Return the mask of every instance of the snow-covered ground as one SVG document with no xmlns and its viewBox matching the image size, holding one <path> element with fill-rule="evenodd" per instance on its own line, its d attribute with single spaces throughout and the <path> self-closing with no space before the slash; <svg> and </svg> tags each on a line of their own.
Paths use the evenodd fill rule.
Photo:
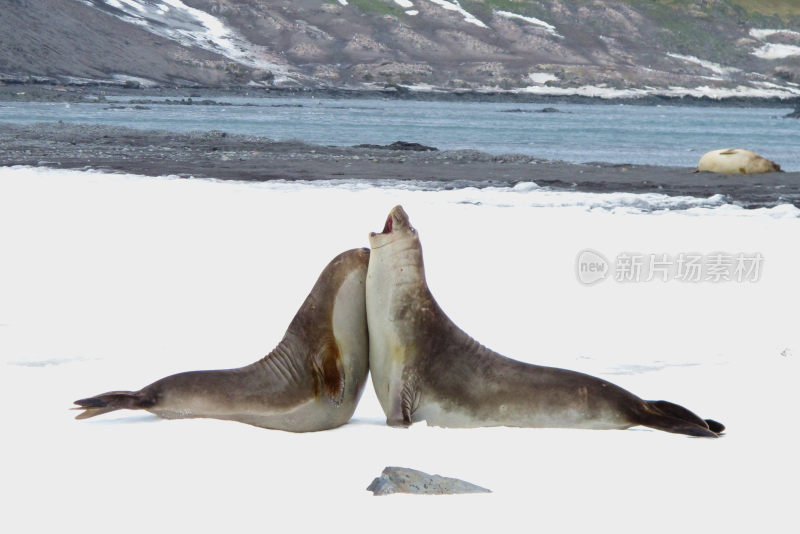
<svg viewBox="0 0 800 534">
<path fill-rule="evenodd" d="M 527 531 L 722 531 L 728 528 L 776 532 L 794 529 L 798 468 L 795 420 L 800 333 L 797 310 L 800 220 L 793 206 L 750 212 L 707 200 L 616 205 L 613 195 L 581 200 L 559 192 L 547 203 L 534 185 L 508 189 L 429 191 L 400 186 L 380 188 L 342 184 L 250 184 L 0 167 L 0 381 L 4 421 L 2 468 L 5 495 L 0 524 L 4 532 L 131 532 L 176 530 L 191 532 L 322 531 L 332 532 Z M 164 421 L 140 412 L 118 412 L 86 421 L 73 421 L 72 400 L 113 389 L 135 389 L 166 375 L 184 370 L 233 367 L 253 362 L 274 347 L 324 265 L 341 250 L 368 245 L 367 232 L 381 229 L 390 207 L 402 202 L 422 238 L 429 284 L 442 307 L 463 329 L 494 350 L 523 360 L 579 370 L 606 378 L 646 398 L 674 401 L 729 426 L 722 440 L 695 439 L 644 429 L 613 431 L 530 429 L 437 429 L 418 424 L 407 430 L 388 428 L 369 384 L 352 422 L 337 430 L 299 435 L 213 420 Z M 612 260 L 621 254 L 760 253 L 764 259 L 757 282 L 619 282 L 611 278 L 588 287 L 576 279 L 576 255 L 587 247 Z M 493 490 L 493 494 L 446 497 L 372 497 L 364 488 L 389 464 L 465 479 Z"/>
</svg>

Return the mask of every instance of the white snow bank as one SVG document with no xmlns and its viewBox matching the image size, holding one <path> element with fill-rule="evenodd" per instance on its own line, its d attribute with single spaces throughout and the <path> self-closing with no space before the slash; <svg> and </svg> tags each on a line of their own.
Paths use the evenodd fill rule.
<svg viewBox="0 0 800 534">
<path fill-rule="evenodd" d="M 461 193 L 488 200 L 480 205 L 457 203 L 456 196 L 410 189 L 217 182 L 0 167 L 0 393 L 4 411 L 3 482 L 12 490 L 5 498 L 3 525 L 8 532 L 53 532 L 78 523 L 83 533 L 178 530 L 196 533 L 274 530 L 330 530 L 332 523 L 390 533 L 429 530 L 484 533 L 505 525 L 525 525 L 540 530 L 589 531 L 610 523 L 620 532 L 701 530 L 781 530 L 794 522 L 797 438 L 791 424 L 794 415 L 800 338 L 790 300 L 800 289 L 799 218 L 717 216 L 725 206 L 707 208 L 699 217 L 673 211 L 656 216 L 574 208 L 492 205 L 499 191 Z M 77 422 L 68 408 L 74 399 L 112 389 L 137 388 L 170 373 L 192 369 L 231 367 L 254 361 L 274 346 L 325 264 L 342 249 L 368 245 L 367 232 L 380 229 L 391 206 L 403 203 L 422 239 L 429 285 L 441 306 L 455 322 L 487 346 L 518 359 L 580 370 L 602 376 L 647 398 L 672 400 L 728 425 L 727 436 L 718 440 L 695 439 L 648 430 L 606 431 L 498 428 L 451 430 L 415 425 L 406 431 L 388 427 L 369 383 L 354 420 L 338 430 L 298 435 L 212 420 L 161 421 L 145 413 L 121 412 Z M 575 255 L 588 247 L 612 258 L 623 252 L 664 253 L 760 252 L 765 257 L 762 278 L 756 283 L 619 283 L 609 280 L 588 288 L 575 278 Z M 492 489 L 494 494 L 447 497 L 372 497 L 364 488 L 387 465 L 400 465 L 461 478 Z M 540 191 L 530 184 L 501 194 L 520 197 Z"/>
<path fill-rule="evenodd" d="M 425 198 L 444 204 L 485 206 L 503 208 L 574 208 L 580 210 L 630 214 L 673 211 L 695 214 L 713 214 L 750 217 L 754 216 L 789 217 L 800 218 L 800 209 L 789 204 L 758 210 L 749 210 L 727 203 L 726 197 L 718 194 L 705 198 L 686 196 L 672 196 L 654 193 L 593 193 L 556 191 L 540 187 L 533 182 L 521 182 L 512 187 L 487 187 L 481 188 L 469 187 L 450 189 L 434 188 L 429 182 L 401 181 L 386 181 L 379 185 L 345 180 L 335 181 L 277 181 L 254 183 L 250 187 L 287 192 L 308 190 L 343 191 Z"/>
<path fill-rule="evenodd" d="M 763 59 L 780 59 L 800 55 L 800 46 L 777 43 L 765 43 L 750 53 Z M 795 37 L 800 38 L 800 32 L 786 29 L 751 29 L 749 33 L 753 37 L 763 42 L 771 36 L 781 34 L 789 35 Z"/>
<path fill-rule="evenodd" d="M 752 52 L 753 55 L 765 59 L 781 59 L 793 56 L 797 56 L 800 55 L 800 46 L 783 44 L 766 43 Z"/>
<path fill-rule="evenodd" d="M 674 53 L 668 53 L 667 56 L 689 62 L 697 64 L 719 75 L 724 76 L 740 71 L 741 70 L 733 67 L 726 67 L 716 63 L 698 58 L 694 56 L 683 55 Z"/>
<path fill-rule="evenodd" d="M 146 12 L 146 8 L 140 3 L 133 0 L 120 0 L 118 1 L 112 2 L 117 5 L 114 7 L 121 7 L 120 2 L 128 6 L 133 8 L 142 13 Z"/>
<path fill-rule="evenodd" d="M 556 81 L 560 78 L 550 73 L 531 73 L 527 76 L 531 81 L 537 84 L 544 84 L 549 81 Z"/>
<path fill-rule="evenodd" d="M 462 8 L 457 0 L 453 0 L 452 2 L 445 0 L 428 0 L 431 2 L 447 10 L 455 11 L 462 15 L 465 21 L 467 22 L 483 28 L 488 28 L 488 26 L 469 12 Z"/>
<path fill-rule="evenodd" d="M 435 85 L 424 83 L 418 83 L 414 84 L 398 84 L 407 89 L 411 91 L 423 93 L 428 92 L 442 92 L 445 90 Z M 374 87 L 379 89 L 384 86 L 380 85 L 376 87 Z"/>
<path fill-rule="evenodd" d="M 158 85 L 158 83 L 152 80 L 145 78 L 127 75 L 121 74 L 113 74 L 112 77 L 113 80 L 124 82 L 134 82 L 138 84 L 143 87 L 154 87 Z"/>
<path fill-rule="evenodd" d="M 784 34 L 789 35 L 800 38 L 800 32 L 795 31 L 786 29 L 756 29 L 754 28 L 750 30 L 749 34 L 753 37 L 760 40 L 764 40 L 773 35 L 780 34 Z"/>
<path fill-rule="evenodd" d="M 750 87 L 741 85 L 734 87 L 719 87 L 701 86 L 690 88 L 681 87 L 620 89 L 607 87 L 587 85 L 576 87 L 558 87 L 537 85 L 511 90 L 512 92 L 547 95 L 572 95 L 594 97 L 607 99 L 622 98 L 636 98 L 653 95 L 680 97 L 684 96 L 705 97 L 717 99 L 737 97 L 774 98 L 793 98 L 800 95 L 800 89 L 790 86 L 766 88 L 762 87 Z M 490 90 L 497 91 L 498 87 Z"/>
<path fill-rule="evenodd" d="M 551 86 L 535 85 L 513 90 L 513 92 L 548 95 L 566 95 L 587 96 L 612 99 L 613 98 L 634 98 L 649 95 L 648 89 L 619 89 L 604 87 L 587 85 L 576 87 L 555 87 Z"/>
<path fill-rule="evenodd" d="M 185 46 L 194 46 L 215 52 L 227 58 L 247 66 L 285 74 L 287 67 L 276 63 L 266 50 L 250 42 L 226 25 L 222 20 L 203 10 L 187 6 L 180 0 L 102 0 L 119 11 L 115 14 L 125 21 L 136 24 L 157 35 L 176 41 Z M 90 0 L 81 0 L 90 5 L 96 7 Z"/>
<path fill-rule="evenodd" d="M 545 29 L 554 36 L 562 37 L 553 25 L 534 17 L 526 16 L 511 12 L 502 10 L 495 10 L 494 13 L 502 17 L 507 18 L 520 20 L 540 27 Z"/>
</svg>

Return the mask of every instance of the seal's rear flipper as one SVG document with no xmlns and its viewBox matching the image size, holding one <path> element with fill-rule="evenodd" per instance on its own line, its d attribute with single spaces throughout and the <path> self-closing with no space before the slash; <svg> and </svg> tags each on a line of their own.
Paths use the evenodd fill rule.
<svg viewBox="0 0 800 534">
<path fill-rule="evenodd" d="M 678 433 L 698 437 L 709 437 L 716 438 L 726 428 L 722 424 L 712 420 L 704 420 L 684 407 L 665 401 L 647 401 L 646 406 L 646 412 L 641 414 L 639 424 L 656 429 L 674 433 Z"/>
<path fill-rule="evenodd" d="M 85 411 L 76 416 L 76 419 L 84 419 L 121 409 L 144 409 L 152 406 L 153 402 L 145 395 L 140 391 L 135 392 L 127 391 L 117 391 L 106 393 L 92 397 L 78 400 L 73 403 L 79 406 L 72 409 Z"/>
<path fill-rule="evenodd" d="M 723 424 L 716 421 L 710 419 L 706 419 L 705 422 L 710 430 L 718 434 L 724 432 L 725 428 Z"/>
<path fill-rule="evenodd" d="M 720 436 L 708 428 L 667 416 L 666 416 L 641 424 L 648 427 L 668 432 L 682 434 L 697 437 L 705 437 L 716 438 Z"/>
</svg>

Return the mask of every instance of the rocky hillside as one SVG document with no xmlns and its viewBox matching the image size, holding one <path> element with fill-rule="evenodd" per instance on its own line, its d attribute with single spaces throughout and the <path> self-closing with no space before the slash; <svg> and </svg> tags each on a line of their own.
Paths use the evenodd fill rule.
<svg viewBox="0 0 800 534">
<path fill-rule="evenodd" d="M 0 14 L 0 82 L 87 83 L 96 81 L 129 85 L 228 86 L 235 85 L 370 88 L 399 85 L 420 89 L 463 90 L 502 90 L 543 94 L 580 94 L 604 96 L 635 96 L 648 93 L 723 96 L 735 95 L 788 97 L 800 94 L 800 1 L 790 0 L 268 0 L 6 0 Z"/>
</svg>

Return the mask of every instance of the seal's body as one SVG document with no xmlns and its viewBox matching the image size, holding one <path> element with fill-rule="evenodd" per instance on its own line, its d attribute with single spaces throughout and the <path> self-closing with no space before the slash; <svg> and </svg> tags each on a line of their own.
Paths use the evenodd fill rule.
<svg viewBox="0 0 800 534">
<path fill-rule="evenodd" d="M 745 149 L 737 149 L 735 148 L 710 151 L 702 156 L 698 163 L 697 172 L 704 172 L 702 171 L 726 174 L 756 174 L 776 172 L 781 172 L 780 165 L 753 152 Z"/>
<path fill-rule="evenodd" d="M 391 426 L 406 426 L 418 421 L 426 421 L 431 425 L 450 427 L 510 426 L 523 427 L 558 427 L 604 429 L 622 429 L 637 425 L 643 425 L 667 431 L 715 438 L 724 428 L 720 423 L 704 420 L 682 407 L 665 401 L 646 401 L 607 381 L 577 372 L 528 364 L 502 356 L 480 345 L 456 326 L 439 307 L 427 287 L 419 238 L 402 207 L 398 206 L 391 211 L 382 233 L 371 233 L 370 240 L 372 248 L 366 284 L 367 316 L 370 340 L 370 368 L 375 391 Z"/>
<path fill-rule="evenodd" d="M 368 371 L 368 340 L 365 303 L 365 280 L 369 254 L 368 249 L 354 249 L 341 254 L 328 264 L 289 326 L 283 339 L 273 351 L 257 362 L 238 369 L 186 372 L 166 377 L 135 392 L 113 392 L 75 401 L 85 411 L 76 418 L 81 419 L 120 409 L 144 409 L 166 419 L 204 417 L 238 421 L 262 427 L 298 432 L 321 430 L 340 426 L 349 420 L 363 391 Z"/>
</svg>

